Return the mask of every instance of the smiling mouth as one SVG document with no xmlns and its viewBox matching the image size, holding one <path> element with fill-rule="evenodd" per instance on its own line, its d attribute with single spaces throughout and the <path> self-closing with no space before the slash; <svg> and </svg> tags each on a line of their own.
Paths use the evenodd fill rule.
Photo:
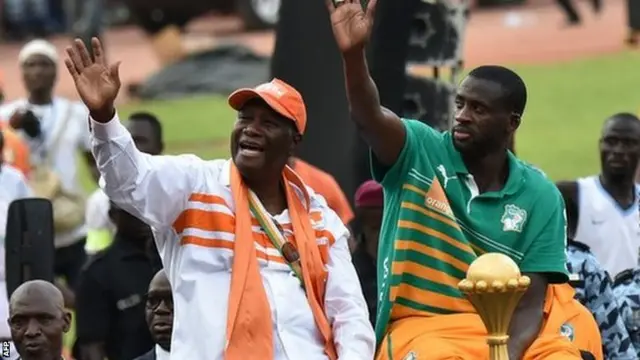
<svg viewBox="0 0 640 360">
<path fill-rule="evenodd" d="M 258 144 L 253 142 L 244 141 L 240 141 L 238 145 L 239 153 L 243 155 L 244 156 L 256 156 L 261 154 L 264 152 L 264 148 Z"/>
</svg>

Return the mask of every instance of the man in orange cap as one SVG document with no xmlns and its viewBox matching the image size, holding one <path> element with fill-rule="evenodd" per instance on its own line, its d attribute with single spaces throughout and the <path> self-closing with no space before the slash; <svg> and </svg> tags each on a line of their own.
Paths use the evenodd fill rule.
<svg viewBox="0 0 640 360">
<path fill-rule="evenodd" d="M 172 156 L 152 156 L 138 151 L 131 135 L 120 122 L 113 104 L 120 87 L 117 64 L 107 65 L 99 40 L 92 39 L 94 60 L 79 39 L 67 51 L 66 64 L 80 96 L 90 111 L 93 151 L 103 179 L 102 188 L 116 205 L 152 226 L 158 250 L 174 292 L 175 319 L 170 359 L 201 359 L 210 358 L 230 360 L 339 359 L 370 360 L 374 357 L 375 339 L 355 270 L 352 264 L 347 243 L 349 232 L 334 212 L 287 165 L 306 128 L 306 109 L 301 95 L 289 85 L 277 79 L 252 89 L 240 89 L 229 96 L 229 104 L 239 113 L 231 135 L 231 160 L 205 161 L 192 155 Z"/>
</svg>

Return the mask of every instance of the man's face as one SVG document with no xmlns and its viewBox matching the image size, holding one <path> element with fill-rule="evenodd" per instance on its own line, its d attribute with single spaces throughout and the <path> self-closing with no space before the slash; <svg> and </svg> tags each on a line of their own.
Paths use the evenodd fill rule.
<svg viewBox="0 0 640 360">
<path fill-rule="evenodd" d="M 269 107 L 262 100 L 251 100 L 238 113 L 238 117 L 231 135 L 231 151 L 232 157 L 241 174 L 248 178 L 258 179 L 263 174 L 269 174 L 275 171 L 280 172 L 292 154 L 299 137 L 295 132 L 292 121 L 283 117 Z"/>
<path fill-rule="evenodd" d="M 453 142 L 457 150 L 464 154 L 481 156 L 499 149 L 506 144 L 507 140 L 519 125 L 518 116 L 514 116 L 511 111 L 504 106 L 502 86 L 494 82 L 467 76 L 461 83 L 455 98 L 456 109 L 455 116 L 455 124 L 452 130 Z"/>
<path fill-rule="evenodd" d="M 602 171 L 605 176 L 624 178 L 633 177 L 637 168 L 640 154 L 640 123 L 636 124 L 629 121 L 617 121 L 614 118 L 605 124 L 599 144 Z"/>
<path fill-rule="evenodd" d="M 109 215 L 119 233 L 127 237 L 134 239 L 150 238 L 152 235 L 152 231 L 149 225 L 148 225 L 136 217 L 121 209 L 113 203 L 110 203 Z"/>
<path fill-rule="evenodd" d="M 137 148 L 142 152 L 153 155 L 159 155 L 162 151 L 162 146 L 161 139 L 159 139 L 151 124 L 147 121 L 135 120 L 130 120 L 127 125 L 127 128 L 131 134 Z"/>
<path fill-rule="evenodd" d="M 170 285 L 166 276 L 156 276 L 150 285 L 145 310 L 146 320 L 151 334 L 155 342 L 160 345 L 163 349 L 168 350 L 170 346 L 173 324 L 173 300 Z"/>
<path fill-rule="evenodd" d="M 29 93 L 50 91 L 52 90 L 56 80 L 56 75 L 57 71 L 56 66 L 49 58 L 43 55 L 33 55 L 25 60 L 22 66 L 23 80 L 26 88 Z"/>
<path fill-rule="evenodd" d="M 18 352 L 24 360 L 47 360 L 55 358 L 61 354 L 63 334 L 69 330 L 71 315 L 62 309 L 55 306 L 51 301 L 40 294 L 30 294 L 30 297 L 16 301 L 11 308 L 9 322 L 12 337 Z"/>
</svg>

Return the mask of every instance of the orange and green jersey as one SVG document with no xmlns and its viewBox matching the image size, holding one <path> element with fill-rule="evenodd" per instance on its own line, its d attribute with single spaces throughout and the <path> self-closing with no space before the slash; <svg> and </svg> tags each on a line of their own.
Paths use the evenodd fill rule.
<svg viewBox="0 0 640 360">
<path fill-rule="evenodd" d="M 373 177 L 383 185 L 385 196 L 384 217 L 379 241 L 378 278 L 379 299 L 376 329 L 378 340 L 382 339 L 390 322 L 408 317 L 474 312 L 473 307 L 459 291 L 456 284 L 465 277 L 469 264 L 479 255 L 486 252 L 498 252 L 509 256 L 517 263 L 523 273 L 545 273 L 551 282 L 567 282 L 565 245 L 566 225 L 563 200 L 556 187 L 543 173 L 518 159 L 512 153 L 508 154 L 509 174 L 505 185 L 501 191 L 479 193 L 478 188 L 455 147 L 449 132 L 441 133 L 416 120 L 403 120 L 406 130 L 405 145 L 395 164 L 389 168 L 381 166 L 372 156 Z"/>
</svg>

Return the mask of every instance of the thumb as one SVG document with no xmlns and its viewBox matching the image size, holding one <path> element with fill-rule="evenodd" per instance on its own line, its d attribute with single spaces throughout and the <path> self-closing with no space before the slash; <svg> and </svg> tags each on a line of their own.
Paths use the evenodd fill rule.
<svg viewBox="0 0 640 360">
<path fill-rule="evenodd" d="M 115 82 L 118 87 L 120 87 L 121 83 L 119 75 L 119 70 L 121 62 L 122 61 L 119 61 L 109 66 L 109 74 L 111 79 Z"/>
<path fill-rule="evenodd" d="M 377 0 L 369 0 L 369 1 L 366 8 L 366 13 L 367 17 L 371 24 L 372 24 L 375 18 L 375 14 L 376 10 Z"/>
</svg>

